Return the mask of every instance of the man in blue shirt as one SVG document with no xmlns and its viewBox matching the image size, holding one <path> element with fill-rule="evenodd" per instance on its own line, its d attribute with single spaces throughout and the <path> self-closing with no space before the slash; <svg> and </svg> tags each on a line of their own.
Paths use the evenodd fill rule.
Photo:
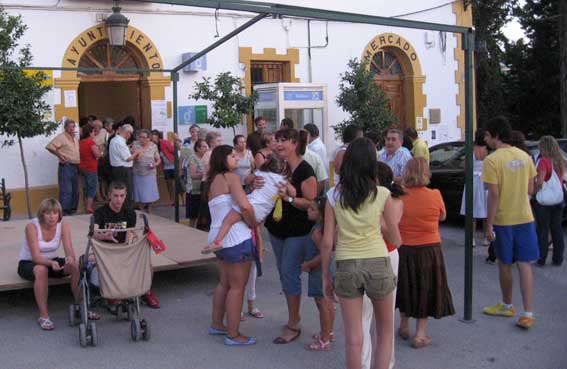
<svg viewBox="0 0 567 369">
<path fill-rule="evenodd" d="M 385 140 L 385 149 L 380 155 L 378 160 L 383 162 L 388 165 L 392 169 L 394 177 L 394 182 L 401 183 L 403 172 L 407 162 L 412 158 L 411 153 L 406 149 L 402 147 L 403 139 L 403 135 L 401 131 L 397 129 L 391 128 L 387 132 Z"/>
</svg>

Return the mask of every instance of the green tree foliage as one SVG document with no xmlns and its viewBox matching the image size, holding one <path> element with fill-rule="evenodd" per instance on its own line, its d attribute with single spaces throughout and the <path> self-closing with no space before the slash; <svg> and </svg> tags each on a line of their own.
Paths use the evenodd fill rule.
<svg viewBox="0 0 567 369">
<path fill-rule="evenodd" d="M 504 101 L 503 78 L 501 66 L 504 61 L 504 51 L 508 41 L 500 29 L 509 21 L 513 7 L 518 0 L 475 0 L 472 2 L 473 22 L 475 29 L 475 36 L 478 47 L 475 56 L 477 121 L 480 127 L 492 117 L 506 113 Z"/>
<path fill-rule="evenodd" d="M 46 122 L 44 118 L 45 114 L 50 111 L 50 106 L 43 101 L 43 96 L 52 88 L 42 83 L 47 77 L 41 72 L 29 75 L 18 69 L 0 69 L 0 131 L 2 147 L 13 145 L 16 139 L 19 145 L 22 164 L 24 171 L 28 215 L 31 219 L 31 211 L 28 176 L 22 140 L 40 135 L 49 135 L 57 129 L 57 124 L 53 122 Z M 10 68 L 31 66 L 32 57 L 29 45 L 20 46 L 19 41 L 27 28 L 20 16 L 11 16 L 0 7 L 0 66 Z"/>
<path fill-rule="evenodd" d="M 510 45 L 506 52 L 506 63 L 510 72 L 505 76 L 506 106 L 510 120 L 514 128 L 523 131 L 528 138 L 537 138 L 543 134 L 560 135 L 560 83 L 559 7 L 559 0 L 526 0 L 523 6 L 517 6 L 514 11 L 529 41 L 527 43 L 521 40 Z"/>
<path fill-rule="evenodd" d="M 352 124 L 362 128 L 364 132 L 373 131 L 380 131 L 398 121 L 392 113 L 389 106 L 389 100 L 380 87 L 375 83 L 366 61 L 360 62 L 355 58 L 348 62 L 348 70 L 343 74 L 341 74 L 341 80 L 339 84 L 339 93 L 336 100 L 337 104 L 346 112 L 351 116 L 333 127 L 337 137 L 340 137 L 345 127 Z"/>
<path fill-rule="evenodd" d="M 233 128 L 242 122 L 242 116 L 253 112 L 254 104 L 258 97 L 256 91 L 250 96 L 245 96 L 242 92 L 244 87 L 240 78 L 234 76 L 229 72 L 223 72 L 216 76 L 214 83 L 211 83 L 211 78 L 203 78 L 203 82 L 195 82 L 195 88 L 196 92 L 188 97 L 197 100 L 201 99 L 208 100 L 213 102 L 213 112 L 210 118 L 207 119 L 208 123 L 217 128 Z"/>
</svg>

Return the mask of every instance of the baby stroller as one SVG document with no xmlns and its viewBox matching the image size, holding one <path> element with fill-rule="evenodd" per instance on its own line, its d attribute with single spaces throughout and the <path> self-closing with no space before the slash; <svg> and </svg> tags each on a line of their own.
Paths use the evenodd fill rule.
<svg viewBox="0 0 567 369">
<path fill-rule="evenodd" d="M 143 215 L 144 228 L 136 228 L 118 229 L 114 232 L 142 231 L 141 237 L 137 237 L 133 242 L 117 244 L 94 239 L 94 217 L 91 218 L 86 251 L 79 259 L 79 267 L 81 276 L 80 285 L 82 293 L 82 304 L 72 304 L 69 309 L 69 324 L 73 326 L 79 323 L 79 334 L 80 344 L 83 348 L 89 345 L 96 346 L 98 342 L 97 331 L 95 322 L 89 320 L 88 309 L 92 306 L 90 288 L 94 288 L 89 281 L 89 273 L 92 268 L 89 267 L 89 256 L 94 255 L 102 298 L 121 300 L 116 309 L 117 320 L 127 319 L 131 326 L 131 337 L 133 341 L 144 340 L 149 340 L 151 336 L 150 324 L 148 320 L 142 317 L 140 306 L 140 297 L 150 290 L 152 278 L 151 249 L 147 236 L 149 231 L 147 217 Z"/>
</svg>

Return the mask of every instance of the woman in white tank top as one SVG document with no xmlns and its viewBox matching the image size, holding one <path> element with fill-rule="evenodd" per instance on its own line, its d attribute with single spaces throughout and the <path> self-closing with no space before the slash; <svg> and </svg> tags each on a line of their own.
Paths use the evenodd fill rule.
<svg viewBox="0 0 567 369">
<path fill-rule="evenodd" d="M 240 317 L 245 288 L 249 275 L 252 261 L 256 255 L 253 248 L 251 227 L 257 226 L 253 208 L 249 202 L 242 187 L 240 179 L 235 173 L 229 173 L 237 168 L 237 160 L 233 147 L 226 145 L 222 145 L 215 148 L 211 155 L 208 177 L 210 184 L 208 190 L 209 206 L 211 217 L 211 228 L 209 234 L 209 241 L 214 240 L 225 216 L 229 213 L 234 203 L 240 207 L 242 215 L 246 222 L 241 221 L 234 224 L 222 243 L 223 248 L 216 252 L 220 271 L 220 281 L 214 292 L 211 327 L 208 334 L 225 336 L 225 344 L 231 346 L 256 344 L 256 338 L 242 335 L 239 331 Z M 227 316 L 227 326 L 224 325 L 223 320 L 225 312 Z"/>
<path fill-rule="evenodd" d="M 79 272 L 72 245 L 70 227 L 62 218 L 62 207 L 56 199 L 50 198 L 42 201 L 39 208 L 37 217 L 25 227 L 25 235 L 20 254 L 20 260 L 18 266 L 18 274 L 23 278 L 34 282 L 34 295 L 39 311 L 38 323 L 43 330 L 53 330 L 54 326 L 49 317 L 47 306 L 48 296 L 48 278 L 60 278 L 71 275 L 70 283 L 75 303 L 79 297 Z M 58 257 L 58 249 L 62 242 L 66 258 Z"/>
</svg>

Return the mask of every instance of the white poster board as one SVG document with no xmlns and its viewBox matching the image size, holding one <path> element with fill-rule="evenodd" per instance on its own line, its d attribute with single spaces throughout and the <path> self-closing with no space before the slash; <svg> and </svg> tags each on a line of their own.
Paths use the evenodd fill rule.
<svg viewBox="0 0 567 369">
<path fill-rule="evenodd" d="M 152 129 L 156 129 L 159 130 L 164 131 L 168 128 L 167 119 L 167 104 L 165 100 L 152 100 L 151 103 L 152 127 Z"/>
<path fill-rule="evenodd" d="M 65 90 L 64 93 L 64 104 L 66 108 L 76 108 L 77 106 L 77 94 L 75 90 Z"/>
</svg>

